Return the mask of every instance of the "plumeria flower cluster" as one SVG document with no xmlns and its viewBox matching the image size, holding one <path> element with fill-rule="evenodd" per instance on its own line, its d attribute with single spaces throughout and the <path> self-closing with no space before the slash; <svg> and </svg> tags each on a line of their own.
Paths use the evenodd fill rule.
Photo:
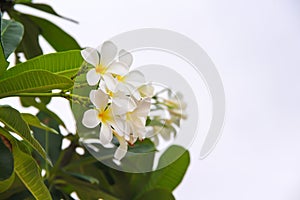
<svg viewBox="0 0 300 200">
<path fill-rule="evenodd" d="M 120 144 L 114 154 L 115 159 L 120 160 L 125 156 L 128 148 L 128 144 L 133 145 L 138 139 L 143 140 L 146 136 L 146 121 L 150 111 L 151 103 L 151 99 L 154 90 L 150 83 L 146 83 L 144 75 L 140 71 L 134 70 L 130 70 L 133 60 L 132 55 L 124 50 L 118 51 L 116 45 L 108 41 L 96 49 L 92 48 L 86 48 L 80 52 L 85 61 L 93 67 L 87 72 L 86 77 L 87 83 L 91 86 L 96 86 L 97 89 L 90 91 L 89 98 L 94 107 L 84 112 L 82 120 L 82 124 L 88 128 L 94 128 L 100 125 L 99 141 L 103 145 L 110 145 L 114 136 Z"/>
</svg>

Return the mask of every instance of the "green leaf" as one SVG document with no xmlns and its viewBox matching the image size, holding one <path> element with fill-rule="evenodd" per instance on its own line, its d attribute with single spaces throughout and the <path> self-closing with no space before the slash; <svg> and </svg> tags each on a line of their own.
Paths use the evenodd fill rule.
<svg viewBox="0 0 300 200">
<path fill-rule="evenodd" d="M 81 66 L 83 62 L 83 59 L 80 53 L 80 50 L 72 50 L 70 51 L 61 52 L 57 53 L 53 53 L 45 55 L 40 56 L 29 60 L 23 63 L 18 64 L 10 69 L 6 71 L 0 79 L 3 79 L 14 76 L 23 72 L 25 72 L 31 70 L 46 70 L 59 75 L 63 75 L 69 77 L 69 78 L 73 77 L 77 73 Z"/>
<path fill-rule="evenodd" d="M 14 166 L 13 163 L 13 156 L 11 152 L 5 145 L 3 141 L 3 139 L 7 140 L 1 134 L 0 136 L 0 172 L 0 184 L 5 180 L 9 178 L 13 173 Z M 1 191 L 1 186 L 0 189 Z"/>
<path fill-rule="evenodd" d="M 150 173 L 150 179 L 146 182 L 148 182 L 143 188 L 137 195 L 134 199 L 142 199 L 149 191 L 157 189 L 162 189 L 171 192 L 177 187 L 182 180 L 184 176 L 189 165 L 190 159 L 189 154 L 187 150 L 179 146 L 173 145 L 164 152 L 164 153 L 160 158 L 158 165 L 158 170 Z"/>
<path fill-rule="evenodd" d="M 15 96 L 19 93 L 25 93 L 32 92 L 30 93 L 39 92 L 47 92 L 54 89 L 68 89 L 73 86 L 73 81 L 69 79 L 64 76 L 56 75 L 50 72 L 43 70 L 31 70 L 33 71 L 24 72 L 19 74 L 0 81 L 0 98 L 11 96 Z"/>
<path fill-rule="evenodd" d="M 29 15 L 26 16 L 39 27 L 40 31 L 40 33 L 47 41 L 56 51 L 62 51 L 76 49 L 80 49 L 79 45 L 74 38 L 64 31 L 59 27 L 51 22 L 45 19 Z"/>
<path fill-rule="evenodd" d="M 49 127 L 53 130 L 60 134 L 50 134 L 48 131 L 33 127 L 32 129 L 35 137 L 46 151 L 53 163 L 56 163 L 61 152 L 61 148 L 63 137 L 60 133 L 59 125 L 51 116 L 44 112 L 40 111 L 37 115 L 38 120 Z M 42 166 L 45 166 L 44 160 L 42 158 L 38 157 L 37 159 Z"/>
<path fill-rule="evenodd" d="M 9 189 L 12 185 L 15 179 L 15 173 L 13 172 L 9 178 L 3 181 L 0 181 L 0 193 L 2 193 Z"/>
<path fill-rule="evenodd" d="M 22 117 L 28 124 L 29 125 L 43 130 L 47 131 L 57 134 L 59 133 L 54 129 L 51 128 L 40 122 L 40 120 L 35 116 L 31 114 L 27 113 L 21 113 Z"/>
<path fill-rule="evenodd" d="M 14 52 L 17 47 L 21 41 L 24 33 L 24 29 L 22 24 L 18 22 L 12 20 L 8 20 L 2 19 L 1 30 L 1 41 L 3 46 L 5 57 L 6 58 L 13 52 Z"/>
<path fill-rule="evenodd" d="M 1 40 L 2 42 L 1 33 L 0 36 L 0 77 L 4 71 L 5 71 L 9 64 L 6 59 L 4 52 L 3 46 Z M 0 10 L 0 29 L 2 26 L 2 14 Z M 2 28 L 1 31 L 2 33 Z"/>
<path fill-rule="evenodd" d="M 9 10 L 8 12 L 10 16 L 14 18 L 16 20 L 22 23 L 24 27 L 24 35 L 23 39 L 21 43 L 21 47 L 24 53 L 26 58 L 29 59 L 37 56 L 43 54 L 42 50 L 39 44 L 39 37 L 38 39 L 40 32 L 39 27 L 30 19 L 29 19 L 27 15 L 23 14 L 20 13 L 14 10 Z"/>
<path fill-rule="evenodd" d="M 36 199 L 50 200 L 52 199 L 48 189 L 45 185 L 41 176 L 41 173 L 37 163 L 36 162 L 31 156 L 21 151 L 18 146 L 16 142 L 14 144 L 13 142 L 14 157 L 15 171 L 18 176 L 22 181 L 27 188 L 32 194 Z"/>
<path fill-rule="evenodd" d="M 155 200 L 153 199 L 158 200 L 175 200 L 175 198 L 170 191 L 169 191 L 165 189 L 154 189 L 145 193 L 139 198 L 136 200 Z"/>
<path fill-rule="evenodd" d="M 17 0 L 14 2 L 19 3 L 29 3 L 33 1 L 31 0 Z"/>
<path fill-rule="evenodd" d="M 45 159 L 51 164 L 51 161 L 47 158 L 47 154 L 36 139 L 32 137 L 29 128 L 27 124 L 23 119 L 20 113 L 15 109 L 11 107 L 7 106 L 0 106 L 0 121 L 4 124 L 10 129 L 17 134 L 24 140 L 34 149 Z"/>
<path fill-rule="evenodd" d="M 72 186 L 73 190 L 76 191 L 76 192 L 80 198 L 81 199 L 91 200 L 96 199 L 115 200 L 117 200 L 119 199 L 110 194 L 98 188 L 97 185 L 91 184 L 87 182 L 74 177 L 65 173 L 61 173 L 63 174 L 59 174 L 66 183 Z"/>
<path fill-rule="evenodd" d="M 60 15 L 50 6 L 46 4 L 34 3 L 29 3 L 23 2 L 25 3 L 19 3 L 36 9 L 37 9 L 48 13 L 59 17 L 73 22 L 75 23 L 79 23 L 78 22 L 69 18 L 64 17 Z"/>
<path fill-rule="evenodd" d="M 98 180 L 95 178 L 91 176 L 88 176 L 86 175 L 73 172 L 65 172 L 68 174 L 83 181 L 85 181 L 92 184 L 99 184 L 99 180 Z"/>
<path fill-rule="evenodd" d="M 179 184 L 182 180 L 185 174 L 190 162 L 190 157 L 188 151 L 182 147 L 173 145 L 168 149 L 166 151 L 160 158 L 158 165 L 158 170 L 153 172 L 149 181 L 148 188 L 162 188 L 166 189 L 170 191 L 174 190 Z"/>
</svg>

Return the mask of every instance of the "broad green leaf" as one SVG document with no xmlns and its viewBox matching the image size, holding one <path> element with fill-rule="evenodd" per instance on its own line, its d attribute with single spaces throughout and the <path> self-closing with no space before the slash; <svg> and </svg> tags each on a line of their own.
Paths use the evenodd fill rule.
<svg viewBox="0 0 300 200">
<path fill-rule="evenodd" d="M 13 143 L 14 156 L 15 172 L 22 181 L 27 188 L 32 194 L 36 199 L 50 200 L 52 199 L 48 189 L 45 185 L 41 176 L 41 173 L 38 165 L 34 159 L 29 155 L 21 151 L 18 146 L 17 142 Z"/>
<path fill-rule="evenodd" d="M 23 63 L 18 64 L 10 69 L 6 71 L 0 79 L 3 79 L 17 75 L 17 74 L 31 70 L 46 70 L 59 75 L 63 75 L 69 77 L 69 78 L 73 77 L 77 73 L 81 66 L 83 62 L 83 59 L 80 53 L 80 50 L 73 50 L 69 51 L 61 52 L 57 53 L 53 53 L 45 55 L 40 56 L 29 60 Z"/>
<path fill-rule="evenodd" d="M 28 18 L 38 26 L 40 30 L 40 33 L 47 41 L 56 51 L 62 51 L 76 49 L 80 49 L 79 45 L 74 38 L 64 31 L 59 27 L 51 22 L 45 19 L 29 15 L 28 14 Z"/>
<path fill-rule="evenodd" d="M 18 22 L 12 20 L 8 20 L 2 19 L 1 30 L 1 41 L 3 46 L 5 57 L 6 58 L 13 52 L 14 52 L 17 47 L 21 41 L 24 33 L 24 29 L 22 24 Z"/>
<path fill-rule="evenodd" d="M 48 132 L 50 131 L 43 130 L 39 128 L 35 128 L 35 127 L 32 128 L 34 136 L 39 142 L 46 151 L 53 163 L 56 163 L 61 152 L 61 148 L 63 137 L 60 133 L 59 125 L 51 116 L 44 112 L 40 111 L 37 115 L 38 120 L 47 126 L 54 130 L 60 134 L 53 134 Z M 45 164 L 43 159 L 39 157 L 37 157 L 38 161 L 43 167 Z"/>
<path fill-rule="evenodd" d="M 0 186 L 2 182 L 3 181 L 9 178 L 13 173 L 14 166 L 13 163 L 13 156 L 11 152 L 8 148 L 4 143 L 3 140 L 7 140 L 4 136 L 0 135 L 0 172 Z M 1 186 L 0 189 L 1 191 Z"/>
<path fill-rule="evenodd" d="M 141 191 L 137 195 L 135 198 L 137 200 L 141 199 L 145 194 L 152 190 L 159 189 L 166 190 L 170 192 L 174 190 L 179 184 L 182 180 L 185 174 L 189 164 L 190 160 L 189 154 L 187 150 L 179 146 L 174 145 L 169 147 L 160 158 L 158 165 L 158 170 L 150 173 L 150 178 Z"/>
<path fill-rule="evenodd" d="M 23 119 L 28 123 L 28 125 L 41 129 L 45 131 L 48 131 L 53 133 L 58 134 L 58 133 L 55 129 L 51 128 L 40 122 L 40 120 L 35 116 L 31 114 L 27 113 L 23 113 L 21 114 Z"/>
<path fill-rule="evenodd" d="M 54 89 L 68 89 L 73 86 L 73 81 L 64 76 L 57 75 L 47 71 L 43 70 L 31 70 L 33 71 L 24 72 L 0 81 L 0 98 L 11 96 L 15 96 L 19 93 L 47 92 Z"/>
<path fill-rule="evenodd" d="M 158 170 L 153 172 L 149 181 L 148 187 L 151 188 L 162 188 L 167 189 L 170 191 L 174 190 L 179 184 L 182 180 L 185 174 L 190 162 L 190 157 L 188 151 L 183 148 L 179 146 L 173 145 L 175 146 L 172 146 L 168 149 L 164 153 L 160 158 L 158 165 Z M 165 168 L 160 168 L 163 167 Z"/>
<path fill-rule="evenodd" d="M 21 43 L 21 49 L 22 49 L 24 53 L 26 58 L 29 59 L 43 54 L 42 50 L 39 44 L 39 38 L 40 30 L 38 26 L 30 19 L 29 19 L 27 15 L 18 12 L 14 10 L 9 10 L 8 12 L 11 17 L 16 20 L 22 23 L 24 27 L 24 35 L 23 39 Z"/>
<path fill-rule="evenodd" d="M 48 13 L 59 17 L 73 22 L 75 23 L 79 23 L 78 22 L 69 18 L 64 17 L 60 15 L 50 6 L 46 4 L 36 3 L 29 3 L 25 2 L 23 3 L 23 2 L 19 4 L 21 4 L 37 9 Z"/>
<path fill-rule="evenodd" d="M 2 193 L 8 190 L 12 185 L 15 179 L 15 173 L 13 172 L 9 178 L 3 181 L 0 181 L 0 193 Z M 1 169 L 2 171 L 2 168 Z"/>
<path fill-rule="evenodd" d="M 45 159 L 51 164 L 51 161 L 47 158 L 47 154 L 36 139 L 32 137 L 29 128 L 27 124 L 23 119 L 20 113 L 15 109 L 11 107 L 7 106 L 0 106 L 0 121 L 4 124 L 10 129 L 17 134 L 24 140 L 34 149 Z"/>
<path fill-rule="evenodd" d="M 154 189 L 145 193 L 139 198 L 136 200 L 175 200 L 175 198 L 171 192 L 165 189 L 160 189 L 161 188 L 157 189 Z"/>
</svg>

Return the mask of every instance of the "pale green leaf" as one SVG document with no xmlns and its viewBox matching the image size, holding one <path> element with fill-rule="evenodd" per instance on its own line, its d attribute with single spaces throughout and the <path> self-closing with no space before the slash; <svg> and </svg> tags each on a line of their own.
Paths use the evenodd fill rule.
<svg viewBox="0 0 300 200">
<path fill-rule="evenodd" d="M 3 79 L 17 75 L 17 74 L 31 70 L 46 70 L 56 74 L 62 75 L 66 76 L 70 78 L 76 74 L 80 68 L 83 62 L 83 58 L 81 57 L 80 50 L 73 50 L 69 51 L 61 52 L 57 53 L 53 53 L 45 55 L 40 56 L 29 60 L 23 63 L 18 64 L 12 68 L 7 71 L 3 75 L 0 79 Z"/>
<path fill-rule="evenodd" d="M 18 93 L 27 93 L 32 92 L 30 93 L 39 92 L 47 92 L 54 89 L 68 89 L 73 86 L 73 81 L 64 76 L 57 75 L 47 71 L 43 70 L 31 70 L 33 71 L 29 71 L 21 73 L 15 76 L 10 77 L 0 81 L 0 98 L 11 96 L 17 96 Z"/>
<path fill-rule="evenodd" d="M 27 188 L 32 194 L 36 199 L 50 200 L 52 199 L 50 193 L 48 189 L 45 185 L 41 176 L 41 173 L 38 165 L 34 159 L 33 158 L 33 157 L 21 151 L 16 143 L 13 144 L 14 156 L 15 172 Z"/>
</svg>

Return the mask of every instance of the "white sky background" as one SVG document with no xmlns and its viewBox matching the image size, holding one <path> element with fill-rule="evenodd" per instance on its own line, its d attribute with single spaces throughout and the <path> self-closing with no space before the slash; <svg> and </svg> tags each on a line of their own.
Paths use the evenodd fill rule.
<svg viewBox="0 0 300 200">
<path fill-rule="evenodd" d="M 161 28 L 173 30 L 183 34 L 195 41 L 206 51 L 216 65 L 223 80 L 227 101 L 227 116 L 222 138 L 211 155 L 204 160 L 198 160 L 201 143 L 199 137 L 190 148 L 192 159 L 189 169 L 181 185 L 175 190 L 176 199 L 209 200 L 262 200 L 266 199 L 279 200 L 300 200 L 300 194 L 300 115 L 300 82 L 299 78 L 300 50 L 300 2 L 296 0 L 229 0 L 225 1 L 217 0 L 162 0 L 91 0 L 83 1 L 61 0 L 42 1 L 38 1 L 48 3 L 60 14 L 77 20 L 81 23 L 77 25 L 48 15 L 43 15 L 62 27 L 77 39 L 81 46 L 90 46 L 95 47 L 107 39 L 122 32 L 140 28 Z M 65 121 L 70 121 L 70 114 L 63 101 L 50 105 L 54 110 L 62 114 Z M 11 105 L 17 105 L 12 100 Z M 47 45 L 46 49 L 51 50 Z"/>
</svg>

